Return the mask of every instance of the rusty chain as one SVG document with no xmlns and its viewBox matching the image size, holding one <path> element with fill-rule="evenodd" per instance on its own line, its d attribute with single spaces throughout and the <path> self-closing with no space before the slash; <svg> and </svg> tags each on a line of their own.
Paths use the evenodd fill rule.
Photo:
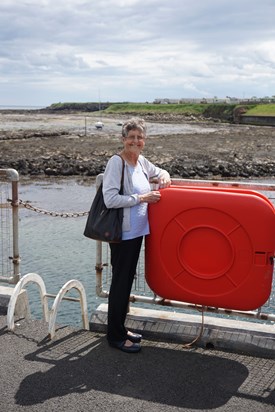
<svg viewBox="0 0 275 412">
<path fill-rule="evenodd" d="M 18 200 L 19 204 L 20 205 L 21 205 L 25 208 L 33 211 L 37 213 L 42 213 L 40 214 L 48 215 L 54 217 L 71 218 L 75 218 L 85 216 L 89 214 L 89 212 L 76 212 L 70 213 L 62 212 L 48 211 L 44 209 L 32 206 L 30 203 L 25 202 L 20 199 Z M 8 199 L 9 201 L 11 200 L 9 199 Z"/>
</svg>

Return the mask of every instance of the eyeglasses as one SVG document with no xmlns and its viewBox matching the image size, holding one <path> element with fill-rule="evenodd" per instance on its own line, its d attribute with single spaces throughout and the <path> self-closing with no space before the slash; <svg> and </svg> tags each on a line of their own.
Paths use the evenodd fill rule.
<svg viewBox="0 0 275 412">
<path fill-rule="evenodd" d="M 133 141 L 137 139 L 138 141 L 142 141 L 146 138 L 144 136 L 140 135 L 136 136 L 132 135 L 128 136 L 126 136 L 126 139 Z"/>
</svg>

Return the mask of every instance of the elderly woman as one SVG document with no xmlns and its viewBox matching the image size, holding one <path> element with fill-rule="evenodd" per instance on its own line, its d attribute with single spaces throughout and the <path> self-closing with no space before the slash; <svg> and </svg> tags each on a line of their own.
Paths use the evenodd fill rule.
<svg viewBox="0 0 275 412">
<path fill-rule="evenodd" d="M 110 243 L 112 272 L 112 280 L 109 294 L 107 339 L 110 345 L 125 352 L 132 353 L 139 352 L 141 348 L 140 343 L 142 336 L 126 329 L 124 325 L 127 313 L 130 294 L 142 243 L 143 237 L 149 234 L 149 226 L 147 210 L 148 203 L 155 203 L 161 200 L 161 193 L 157 190 L 151 190 L 149 182 L 150 178 L 157 178 L 161 189 L 170 185 L 170 176 L 168 172 L 157 167 L 147 160 L 141 153 L 145 146 L 146 134 L 146 126 L 144 120 L 139 118 L 127 121 L 122 128 L 122 142 L 124 147 L 119 154 L 124 160 L 124 193 L 119 195 L 122 169 L 122 162 L 120 157 L 115 155 L 110 158 L 107 164 L 103 179 L 103 190 L 104 202 L 108 208 L 123 208 L 122 243 Z"/>
</svg>

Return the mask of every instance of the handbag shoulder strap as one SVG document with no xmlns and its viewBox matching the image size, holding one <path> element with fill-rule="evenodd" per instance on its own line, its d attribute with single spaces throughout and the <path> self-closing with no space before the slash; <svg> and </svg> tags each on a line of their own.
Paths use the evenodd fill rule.
<svg viewBox="0 0 275 412">
<path fill-rule="evenodd" d="M 123 191 L 124 174 L 125 162 L 123 158 L 120 154 L 115 154 L 120 157 L 122 161 L 122 170 L 121 179 L 120 190 Z"/>
</svg>

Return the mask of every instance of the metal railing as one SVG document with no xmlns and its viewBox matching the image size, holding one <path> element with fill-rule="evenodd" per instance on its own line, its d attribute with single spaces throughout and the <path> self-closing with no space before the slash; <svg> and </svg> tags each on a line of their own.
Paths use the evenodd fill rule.
<svg viewBox="0 0 275 412">
<path fill-rule="evenodd" d="M 17 171 L 13 169 L 0 170 L 0 208 L 1 238 L 0 262 L 2 270 L 0 278 L 0 281 L 16 284 L 20 280 L 19 266 L 20 260 L 18 242 L 18 210 L 20 205 L 36 212 L 45 214 L 56 217 L 77 217 L 87 215 L 89 212 L 71 213 L 61 213 L 47 211 L 43 209 L 36 208 L 18 199 L 18 183 L 19 179 Z M 157 307 L 177 308 L 189 311 L 197 311 L 202 309 L 202 306 L 198 305 L 164 299 L 154 294 L 147 284 L 145 278 L 144 250 L 145 246 L 143 245 L 138 265 L 138 269 L 133 286 L 130 301 L 147 305 L 154 305 Z M 97 296 L 107 298 L 111 279 L 111 269 L 109 248 L 107 244 L 96 242 L 96 292 Z M 203 307 L 203 311 L 215 314 L 219 314 L 227 317 L 236 316 L 258 320 L 275 321 L 275 282 L 273 278 L 273 288 L 269 299 L 266 304 L 254 311 L 239 311 L 213 307 Z M 271 193 L 275 193 L 275 184 L 267 184 L 247 182 L 213 181 L 203 180 L 173 179 L 171 184 L 182 186 L 195 186 L 233 188 L 242 188 Z M 97 187 L 100 183 L 103 175 L 98 175 L 96 183 Z M 274 196 L 267 196 L 274 204 Z M 156 184 L 152 183 L 153 187 L 157 188 Z"/>
<path fill-rule="evenodd" d="M 0 263 L 1 267 L 0 278 L 0 282 L 3 282 L 11 284 L 16 284 L 20 278 L 19 266 L 20 262 L 19 249 L 19 233 L 18 229 L 19 223 L 18 204 L 18 188 L 19 176 L 17 171 L 13 169 L 0 169 L 0 234 L 1 238 L 0 251 Z"/>
<path fill-rule="evenodd" d="M 189 311 L 193 311 L 197 312 L 203 310 L 208 313 L 215 315 L 219 314 L 223 317 L 240 317 L 246 319 L 253 319 L 256 321 L 275 321 L 275 280 L 273 275 L 273 280 L 272 291 L 268 301 L 261 307 L 254 311 L 241 311 L 200 305 L 170 300 L 159 297 L 150 289 L 146 283 L 144 271 L 145 266 L 144 261 L 144 245 L 139 260 L 137 273 L 134 282 L 130 298 L 130 302 L 154 305 L 157 307 L 166 307 L 177 308 Z M 107 298 L 108 296 L 111 279 L 111 269 L 109 248 L 107 244 L 97 241 L 96 248 L 96 292 L 99 297 Z M 181 179 L 172 179 L 172 184 L 178 186 L 186 186 L 236 188 L 254 190 L 261 192 L 275 193 L 275 184 L 270 184 L 246 182 L 214 181 Z M 103 174 L 97 176 L 96 186 L 100 184 Z M 274 204 L 274 196 L 267 196 Z"/>
</svg>

